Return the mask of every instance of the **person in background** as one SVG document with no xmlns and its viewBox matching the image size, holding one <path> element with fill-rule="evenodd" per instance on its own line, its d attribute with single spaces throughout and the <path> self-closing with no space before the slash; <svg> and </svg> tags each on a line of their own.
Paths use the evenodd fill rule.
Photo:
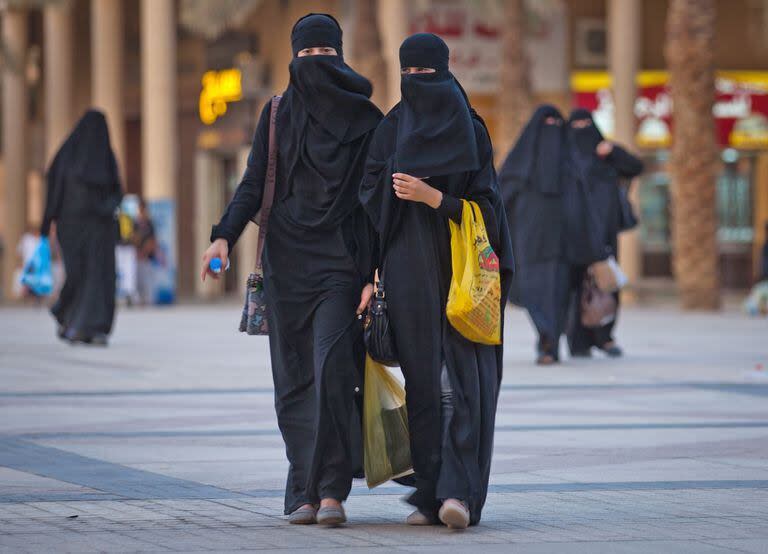
<svg viewBox="0 0 768 554">
<path fill-rule="evenodd" d="M 363 370 L 364 357 L 362 313 L 371 299 L 375 237 L 357 196 L 370 140 L 382 114 L 370 100 L 372 85 L 343 61 L 342 30 L 333 16 L 311 13 L 296 22 L 291 34 L 293 58 L 289 66 L 290 80 L 280 102 L 275 127 L 277 142 L 277 171 L 275 192 L 263 254 L 264 290 L 267 302 L 270 350 L 275 390 L 275 408 L 290 465 L 285 493 L 285 512 L 292 524 L 339 525 L 347 520 L 342 503 L 350 492 L 355 465 L 351 435 L 357 374 Z M 212 244 L 203 257 L 202 277 L 210 275 L 209 262 L 218 257 L 226 268 L 228 255 L 246 225 L 261 207 L 268 159 L 271 103 L 267 103 L 261 114 L 245 173 L 233 198 L 211 236 Z"/>
<path fill-rule="evenodd" d="M 157 242 L 154 224 L 149 214 L 145 200 L 141 198 L 138 204 L 138 213 L 133 225 L 133 243 L 137 258 L 137 284 L 139 301 L 143 304 L 151 304 L 153 300 L 155 266 L 157 259 Z"/>
<path fill-rule="evenodd" d="M 25 232 L 20 238 L 17 247 L 17 252 L 18 258 L 16 274 L 14 281 L 14 295 L 18 298 L 23 298 L 36 297 L 36 295 L 21 283 L 22 273 L 34 254 L 40 239 L 40 229 L 39 225 L 29 224 Z"/>
<path fill-rule="evenodd" d="M 79 121 L 56 155 L 47 172 L 47 195 L 41 235 L 48 236 L 54 221 L 66 272 L 66 279 L 58 298 L 51 311 L 59 325 L 59 337 L 74 343 L 106 345 L 113 325 L 116 290 L 115 249 L 117 235 L 115 213 L 122 197 L 122 189 L 105 117 L 101 112 L 89 109 Z"/>
<path fill-rule="evenodd" d="M 119 230 L 116 251 L 116 263 L 118 279 L 117 295 L 119 299 L 123 299 L 129 307 L 139 301 L 137 278 L 137 248 L 133 241 L 134 225 L 133 219 L 122 207 L 118 216 L 118 226 Z"/>
<path fill-rule="evenodd" d="M 494 170 L 492 146 L 486 126 L 449 70 L 449 48 L 437 35 L 422 33 L 407 38 L 400 49 L 402 99 L 379 125 L 369 152 L 359 196 L 378 233 L 384 260 L 378 272 L 386 284 L 388 312 L 405 382 L 411 447 L 416 489 L 406 500 L 417 509 L 405 521 L 411 525 L 430 525 L 440 522 L 452 528 L 465 528 L 480 521 L 489 479 L 497 401 L 502 373 L 502 346 L 488 346 L 467 340 L 447 322 L 446 307 L 452 275 L 452 258 L 449 220 L 461 223 L 464 199 L 475 201 L 481 209 L 488 237 L 500 267 L 502 312 L 506 304 L 513 267 L 512 251 L 506 217 Z"/>
<path fill-rule="evenodd" d="M 66 276 L 61 249 L 56 234 L 56 230 L 55 226 L 50 229 L 49 239 L 51 252 L 51 259 L 53 279 L 54 279 L 52 296 L 57 298 L 65 282 Z"/>
<path fill-rule="evenodd" d="M 594 329 L 583 327 L 579 313 L 581 293 L 585 273 L 590 264 L 611 256 L 618 257 L 618 236 L 620 232 L 633 228 L 637 223 L 628 199 L 628 192 L 621 180 L 631 180 L 643 171 L 643 162 L 619 146 L 605 139 L 595 125 L 590 112 L 583 109 L 577 109 L 571 112 L 566 131 L 568 154 L 564 187 L 565 195 L 566 247 L 571 263 L 571 287 L 573 291 L 571 317 L 568 326 L 568 341 L 572 357 L 591 357 L 591 348 L 596 347 L 612 357 L 619 357 L 624 353 L 614 339 L 613 331 L 617 318 L 604 326 Z M 617 303 L 620 296 L 616 293 Z"/>
<path fill-rule="evenodd" d="M 562 204 L 562 159 L 564 152 L 563 116 L 553 105 L 541 105 L 534 113 L 507 157 L 499 173 L 499 180 L 511 233 L 515 258 L 515 278 L 512 284 L 511 301 L 526 309 L 538 334 L 536 362 L 542 366 L 559 362 L 559 341 L 564 329 L 569 297 L 569 267 L 563 251 Z"/>
</svg>

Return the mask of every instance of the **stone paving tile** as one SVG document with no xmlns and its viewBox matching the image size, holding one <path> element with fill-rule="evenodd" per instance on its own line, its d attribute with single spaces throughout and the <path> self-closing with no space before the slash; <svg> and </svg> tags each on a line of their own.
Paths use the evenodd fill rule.
<svg viewBox="0 0 768 554">
<path fill-rule="evenodd" d="M 461 533 L 440 527 L 410 528 L 402 523 L 410 508 L 400 500 L 406 490 L 391 484 L 371 491 L 357 483 L 347 504 L 350 524 L 337 530 L 289 526 L 282 514 L 282 492 L 286 463 L 274 418 L 266 340 L 245 340 L 230 329 L 236 306 L 121 312 L 119 330 L 109 350 L 65 349 L 55 341 L 49 317 L 42 312 L 11 310 L 12 318 L 0 317 L 0 350 L 4 351 L 0 405 L 0 466 L 0 553 L 99 552 L 359 552 L 368 554 L 414 552 L 511 553 L 768 552 L 768 382 L 746 382 L 743 371 L 768 361 L 763 323 L 727 313 L 716 316 L 677 313 L 668 309 L 625 309 L 619 333 L 629 355 L 621 360 L 569 361 L 545 370 L 530 363 L 532 338 L 528 324 L 518 311 L 507 312 L 506 371 L 500 399 L 495 463 L 482 525 Z M 228 353 L 227 365 L 208 347 L 212 340 Z M 668 333 L 670 317 L 675 321 L 675 340 Z M 38 333 L 48 325 L 51 336 Z"/>
</svg>

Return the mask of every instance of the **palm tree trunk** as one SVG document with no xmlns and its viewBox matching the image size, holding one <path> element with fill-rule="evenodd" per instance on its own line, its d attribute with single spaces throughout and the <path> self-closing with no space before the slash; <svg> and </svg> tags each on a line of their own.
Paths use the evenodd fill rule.
<svg viewBox="0 0 768 554">
<path fill-rule="evenodd" d="M 715 91 L 714 70 L 715 0 L 670 0 L 667 24 L 667 35 L 665 53 L 670 73 L 670 86 L 673 103 L 673 143 L 670 163 L 671 173 L 673 266 L 683 309 L 718 309 L 720 304 L 719 255 L 717 239 L 718 219 L 716 209 L 716 176 L 718 156 L 712 111 Z"/>
<path fill-rule="evenodd" d="M 352 39 L 351 62 L 355 70 L 366 76 L 372 81 L 373 87 L 372 101 L 379 107 L 384 109 L 388 101 L 387 74 L 387 66 L 381 50 L 381 40 L 378 23 L 378 0 L 358 0 L 353 4 L 354 30 Z"/>
<path fill-rule="evenodd" d="M 500 70 L 500 92 L 498 96 L 499 130 L 496 140 L 496 159 L 500 163 L 514 143 L 531 114 L 533 106 L 533 102 L 530 79 L 530 64 L 525 48 L 525 13 L 524 0 L 505 0 L 502 30 L 502 62 Z"/>
</svg>

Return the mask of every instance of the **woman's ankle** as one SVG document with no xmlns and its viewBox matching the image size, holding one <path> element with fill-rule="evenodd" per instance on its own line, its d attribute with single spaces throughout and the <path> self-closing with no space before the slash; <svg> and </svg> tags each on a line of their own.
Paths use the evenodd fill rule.
<svg viewBox="0 0 768 554">
<path fill-rule="evenodd" d="M 334 498 L 323 498 L 325 499 L 321 499 L 320 506 L 321 508 L 330 507 L 341 507 L 342 503 L 338 500 Z"/>
</svg>

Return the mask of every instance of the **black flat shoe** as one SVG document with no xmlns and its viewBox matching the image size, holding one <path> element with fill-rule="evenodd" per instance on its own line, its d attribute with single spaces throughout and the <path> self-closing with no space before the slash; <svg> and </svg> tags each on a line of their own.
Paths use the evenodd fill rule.
<svg viewBox="0 0 768 554">
<path fill-rule="evenodd" d="M 102 333 L 97 333 L 93 335 L 89 335 L 74 331 L 70 331 L 66 333 L 65 338 L 71 345 L 80 344 L 94 346 L 108 346 L 108 338 L 106 334 Z"/>
<path fill-rule="evenodd" d="M 574 358 L 591 358 L 592 356 L 591 350 L 579 350 L 575 351 L 571 351 L 571 357 Z"/>
<path fill-rule="evenodd" d="M 623 356 L 623 350 L 617 345 L 613 341 L 600 347 L 599 346 L 600 350 L 604 352 L 608 357 L 614 358 L 618 358 Z"/>
</svg>

